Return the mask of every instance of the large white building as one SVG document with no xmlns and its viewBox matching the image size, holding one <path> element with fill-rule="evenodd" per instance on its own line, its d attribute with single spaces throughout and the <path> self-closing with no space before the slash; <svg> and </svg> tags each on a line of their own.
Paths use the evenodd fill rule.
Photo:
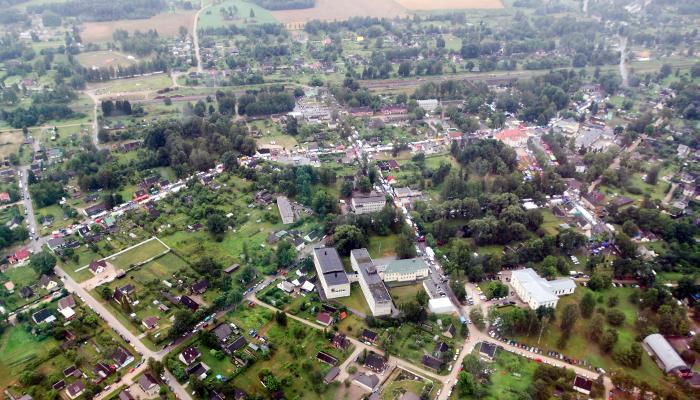
<svg viewBox="0 0 700 400">
<path fill-rule="evenodd" d="M 390 315 L 392 311 L 392 302 L 391 297 L 374 264 L 367 250 L 364 248 L 360 249 L 351 250 L 350 259 L 353 270 L 357 272 L 358 281 L 363 292 L 365 298 L 372 312 L 373 316 L 381 316 Z"/>
<path fill-rule="evenodd" d="M 427 263 L 421 258 L 414 258 L 410 259 L 396 260 L 390 261 L 384 265 L 376 266 L 384 282 L 403 282 L 420 280 L 428 277 L 429 271 Z"/>
<path fill-rule="evenodd" d="M 350 295 L 350 282 L 345 271 L 341 260 L 335 248 L 331 247 L 314 249 L 313 254 L 314 265 L 320 282 L 327 298 L 330 299 L 342 297 L 346 297 Z"/>
<path fill-rule="evenodd" d="M 374 191 L 370 193 L 365 195 L 359 195 L 353 196 L 351 202 L 353 210 L 357 214 L 364 214 L 368 213 L 377 212 L 381 210 L 386 204 L 386 199 L 385 195 Z"/>
<path fill-rule="evenodd" d="M 647 336 L 643 341 L 644 345 L 652 352 L 661 368 L 663 368 L 666 373 L 677 373 L 683 376 L 692 376 L 692 372 L 687 365 L 667 340 L 659 333 Z"/>
<path fill-rule="evenodd" d="M 511 279 L 511 285 L 521 300 L 529 305 L 531 309 L 536 309 L 542 306 L 555 308 L 560 296 L 574 293 L 576 286 L 572 278 L 562 278 L 550 281 L 540 277 L 534 270 L 530 268 L 513 271 Z"/>
</svg>

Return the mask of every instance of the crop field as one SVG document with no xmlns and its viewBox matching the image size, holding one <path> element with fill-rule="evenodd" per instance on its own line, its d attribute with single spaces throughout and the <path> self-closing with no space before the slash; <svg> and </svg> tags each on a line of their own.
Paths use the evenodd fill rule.
<svg viewBox="0 0 700 400">
<path fill-rule="evenodd" d="M 93 52 L 88 52 L 77 54 L 76 59 L 85 67 L 90 68 L 95 67 L 100 68 L 113 66 L 114 67 L 122 67 L 134 64 L 138 61 L 135 57 L 116 51 L 95 51 Z"/>
<path fill-rule="evenodd" d="M 118 268 L 126 269 L 133 265 L 139 264 L 151 258 L 166 252 L 169 249 L 156 239 L 147 241 L 125 252 L 110 258 L 107 260 Z"/>
<path fill-rule="evenodd" d="M 390 18 L 406 16 L 404 8 L 396 2 L 391 0 L 355 0 L 351 1 L 329 0 L 316 0 L 315 7 L 308 9 L 275 11 L 271 12 L 278 21 L 285 24 L 292 25 L 296 23 L 303 23 L 312 20 L 342 20 L 354 17 L 361 16 Z"/>
<path fill-rule="evenodd" d="M 496 9 L 505 8 L 501 0 L 396 0 L 394 1 L 409 10 L 425 10 L 429 11 L 434 10 L 471 9 Z"/>
<path fill-rule="evenodd" d="M 23 141 L 23 135 L 21 130 L 14 131 L 7 131 L 0 133 L 0 157 L 4 158 L 8 156 L 17 152 Z"/>
<path fill-rule="evenodd" d="M 137 30 L 144 32 L 155 28 L 161 37 L 174 37 L 178 35 L 180 26 L 186 26 L 190 32 L 194 21 L 196 11 L 177 11 L 175 12 L 168 12 L 159 14 L 147 19 L 131 20 L 125 20 L 98 22 L 89 22 L 84 24 L 84 28 L 81 34 L 81 38 L 87 42 L 103 42 L 112 40 L 113 32 L 117 29 L 122 29 L 131 33 Z"/>
<path fill-rule="evenodd" d="M 217 27 L 233 25 L 258 24 L 263 23 L 276 23 L 278 22 L 271 12 L 255 4 L 240 0 L 228 0 L 216 5 L 214 5 L 202 11 L 197 22 L 198 29 L 210 27 Z M 230 16 L 226 11 L 232 11 L 238 10 Z M 251 10 L 254 15 L 251 17 Z"/>
</svg>

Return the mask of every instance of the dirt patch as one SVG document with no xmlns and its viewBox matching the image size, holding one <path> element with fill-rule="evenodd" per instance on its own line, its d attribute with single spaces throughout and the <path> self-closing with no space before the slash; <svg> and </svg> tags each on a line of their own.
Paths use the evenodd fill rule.
<svg viewBox="0 0 700 400">
<path fill-rule="evenodd" d="M 277 20 L 284 24 L 303 23 L 312 20 L 344 20 L 353 17 L 359 16 L 393 18 L 399 16 L 406 16 L 405 9 L 395 1 L 391 0 L 354 0 L 350 1 L 340 0 L 316 0 L 316 6 L 309 9 L 274 11 L 271 12 Z"/>
<path fill-rule="evenodd" d="M 160 36 L 174 37 L 178 35 L 180 26 L 185 26 L 190 31 L 194 21 L 196 11 L 178 11 L 159 14 L 147 19 L 110 21 L 106 22 L 93 22 L 85 23 L 80 37 L 87 42 L 98 42 L 111 41 L 113 32 L 117 29 L 122 29 L 131 32 L 138 30 L 144 32 L 154 28 Z"/>
<path fill-rule="evenodd" d="M 505 8 L 501 0 L 395 0 L 395 2 L 409 10 L 441 10 L 464 9 L 498 9 Z"/>
</svg>

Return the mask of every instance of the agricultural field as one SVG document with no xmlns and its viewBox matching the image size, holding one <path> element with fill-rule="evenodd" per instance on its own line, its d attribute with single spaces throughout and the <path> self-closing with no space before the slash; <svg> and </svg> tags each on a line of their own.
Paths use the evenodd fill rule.
<svg viewBox="0 0 700 400">
<path fill-rule="evenodd" d="M 308 9 L 273 11 L 271 13 L 278 21 L 293 28 L 297 25 L 302 25 L 306 22 L 312 20 L 342 20 L 350 18 L 363 16 L 367 17 L 388 18 L 402 17 L 406 15 L 404 8 L 392 0 L 358 0 L 343 2 L 341 4 L 336 0 L 316 0 L 316 5 L 312 8 Z"/>
<path fill-rule="evenodd" d="M 80 64 L 87 68 L 120 67 L 126 67 L 135 64 L 138 60 L 133 56 L 116 51 L 110 51 L 102 51 L 84 52 L 77 55 L 76 58 Z"/>
<path fill-rule="evenodd" d="M 156 29 L 160 37 L 174 37 L 178 35 L 180 26 L 185 26 L 190 32 L 193 25 L 196 12 L 191 10 L 189 11 L 180 10 L 173 12 L 167 12 L 159 14 L 147 19 L 110 21 L 98 22 L 88 22 L 83 25 L 83 30 L 80 37 L 86 42 L 97 43 L 111 41 L 113 33 L 117 29 L 125 30 L 131 33 L 138 30 L 144 32 L 150 29 Z"/>
<path fill-rule="evenodd" d="M 473 9 L 500 9 L 505 7 L 501 0 L 393 0 L 397 3 L 409 10 L 431 11 L 442 10 Z"/>
<path fill-rule="evenodd" d="M 98 95 L 117 95 L 122 93 L 157 90 L 170 87 L 172 83 L 170 76 L 164 73 L 150 75 L 132 78 L 118 79 L 106 82 L 97 83 L 91 86 L 91 89 L 95 89 L 95 93 Z"/>
</svg>

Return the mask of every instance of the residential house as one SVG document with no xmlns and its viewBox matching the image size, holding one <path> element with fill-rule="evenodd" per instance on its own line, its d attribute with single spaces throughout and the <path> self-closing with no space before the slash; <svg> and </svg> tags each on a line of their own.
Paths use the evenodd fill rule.
<svg viewBox="0 0 700 400">
<path fill-rule="evenodd" d="M 376 375 L 372 374 L 366 374 L 362 373 L 362 374 L 357 375 L 353 382 L 359 386 L 369 391 L 374 391 L 378 384 L 379 384 L 380 380 Z"/>
<path fill-rule="evenodd" d="M 115 363 L 117 370 L 118 370 L 128 365 L 134 361 L 134 356 L 126 349 L 123 346 L 119 345 L 116 349 L 112 355 L 112 359 Z"/>
<path fill-rule="evenodd" d="M 215 327 L 212 331 L 212 333 L 216 336 L 218 341 L 222 343 L 226 342 L 233 332 L 233 331 L 230 325 L 225 323 L 222 323 Z"/>
<path fill-rule="evenodd" d="M 425 354 L 427 355 L 423 355 L 422 360 L 422 364 L 427 367 L 431 369 L 436 371 L 442 368 L 443 364 L 445 364 L 441 360 L 430 355 Z"/>
<path fill-rule="evenodd" d="M 573 385 L 574 390 L 587 396 L 591 393 L 593 385 L 593 381 L 584 377 L 576 375 Z"/>
<path fill-rule="evenodd" d="M 190 365 L 202 355 L 197 348 L 193 346 L 189 346 L 183 350 L 178 357 L 180 361 L 187 365 Z"/>
<path fill-rule="evenodd" d="M 186 372 L 188 376 L 192 377 L 192 376 L 200 380 L 206 379 L 209 368 L 203 362 L 198 362 L 187 368 Z"/>
<path fill-rule="evenodd" d="M 332 366 L 335 366 L 338 362 L 338 360 L 334 357 L 327 353 L 320 350 L 317 354 L 317 359 L 320 361 Z"/>
<path fill-rule="evenodd" d="M 160 387 L 157 382 L 155 378 L 149 373 L 145 373 L 139 378 L 138 383 L 139 386 L 143 392 L 150 396 L 155 396 L 159 391 Z"/>
<path fill-rule="evenodd" d="M 316 322 L 324 326 L 329 326 L 333 323 L 333 319 L 331 315 L 330 314 L 325 312 L 322 312 L 317 314 L 316 318 Z"/>
<path fill-rule="evenodd" d="M 191 298 L 185 295 L 184 295 L 180 297 L 180 303 L 188 308 L 192 311 L 194 312 L 195 311 L 199 308 L 199 304 Z"/>
<path fill-rule="evenodd" d="M 497 350 L 497 346 L 495 344 L 487 342 L 481 342 L 480 350 L 479 351 L 480 355 L 488 358 L 489 359 L 494 359 Z"/>
<path fill-rule="evenodd" d="M 105 269 L 106 269 L 107 265 L 105 260 L 94 260 L 90 262 L 89 266 L 89 270 L 95 275 L 102 273 Z"/>
<path fill-rule="evenodd" d="M 382 373 L 386 368 L 386 363 L 384 357 L 374 352 L 370 351 L 365 358 L 364 365 L 367 368 L 377 373 Z"/>
<path fill-rule="evenodd" d="M 35 324 L 40 324 L 45 323 L 49 324 L 54 322 L 57 318 L 47 309 L 45 308 L 41 310 L 32 314 L 32 320 L 33 320 Z"/>
<path fill-rule="evenodd" d="M 75 399 L 81 395 L 84 391 L 85 389 L 85 385 L 82 380 L 77 380 L 66 387 L 66 393 L 70 399 Z"/>
<path fill-rule="evenodd" d="M 286 196 L 278 196 L 277 199 L 277 204 L 282 222 L 284 225 L 293 223 L 295 219 L 295 215 L 294 210 L 290 201 Z"/>
<path fill-rule="evenodd" d="M 202 294 L 206 292 L 208 288 L 209 283 L 208 280 L 201 280 L 191 286 L 191 292 L 194 294 Z"/>
<path fill-rule="evenodd" d="M 30 287 L 26 286 L 20 289 L 20 297 L 26 299 L 30 298 L 34 296 L 34 292 L 33 291 Z"/>
<path fill-rule="evenodd" d="M 39 282 L 39 287 L 45 290 L 50 291 L 57 287 L 58 283 L 47 275 L 46 276 L 45 274 L 40 277 Z"/>
<path fill-rule="evenodd" d="M 148 330 L 155 329 L 158 325 L 158 318 L 154 316 L 147 316 L 149 317 L 145 317 L 142 321 L 142 325 Z"/>
<path fill-rule="evenodd" d="M 377 333 L 367 329 L 364 329 L 360 337 L 362 341 L 368 342 L 371 343 L 375 343 L 378 338 L 378 334 Z"/>
<path fill-rule="evenodd" d="M 331 340 L 331 344 L 336 348 L 338 349 L 345 350 L 349 348 L 351 344 L 350 340 L 347 339 L 346 335 L 339 333 L 335 333 L 335 334 Z"/>
<path fill-rule="evenodd" d="M 225 345 L 224 350 L 227 354 L 231 354 L 247 345 L 248 344 L 246 340 L 243 336 L 239 336 L 226 346 Z"/>
</svg>

